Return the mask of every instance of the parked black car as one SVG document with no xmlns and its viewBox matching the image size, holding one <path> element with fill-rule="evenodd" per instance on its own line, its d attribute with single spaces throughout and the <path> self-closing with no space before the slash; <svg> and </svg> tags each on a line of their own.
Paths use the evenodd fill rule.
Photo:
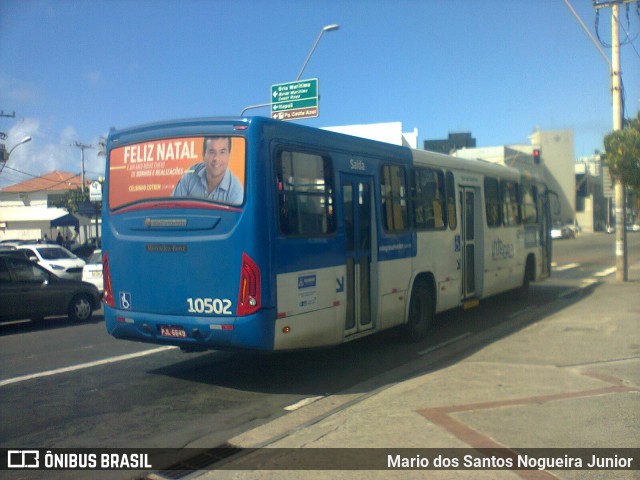
<svg viewBox="0 0 640 480">
<path fill-rule="evenodd" d="M 0 321 L 30 318 L 36 321 L 48 316 L 61 315 L 68 315 L 71 320 L 77 322 L 90 320 L 94 310 L 100 307 L 101 295 L 95 286 L 85 282 L 61 279 L 33 262 L 25 258 L 21 258 L 12 252 L 0 252 Z"/>
</svg>

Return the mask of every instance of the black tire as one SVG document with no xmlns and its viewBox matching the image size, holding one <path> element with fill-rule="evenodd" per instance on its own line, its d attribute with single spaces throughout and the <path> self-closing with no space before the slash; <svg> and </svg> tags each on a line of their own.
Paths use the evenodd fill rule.
<svg viewBox="0 0 640 480">
<path fill-rule="evenodd" d="M 93 307 L 90 296 L 84 294 L 79 294 L 74 296 L 69 305 L 68 312 L 69 319 L 74 322 L 87 322 L 92 318 Z"/>
<path fill-rule="evenodd" d="M 435 307 L 433 292 L 428 283 L 423 281 L 418 280 L 414 285 L 409 306 L 408 322 L 405 326 L 406 337 L 408 341 L 417 342 L 425 338 L 429 330 L 433 323 Z"/>
</svg>

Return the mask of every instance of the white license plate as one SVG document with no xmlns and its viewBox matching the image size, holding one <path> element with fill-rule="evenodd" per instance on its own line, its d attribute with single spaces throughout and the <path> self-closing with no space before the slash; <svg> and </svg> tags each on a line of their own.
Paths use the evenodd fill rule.
<svg viewBox="0 0 640 480">
<path fill-rule="evenodd" d="M 187 338 L 186 332 L 184 328 L 179 326 L 164 326 L 159 326 L 161 336 L 175 338 Z"/>
</svg>

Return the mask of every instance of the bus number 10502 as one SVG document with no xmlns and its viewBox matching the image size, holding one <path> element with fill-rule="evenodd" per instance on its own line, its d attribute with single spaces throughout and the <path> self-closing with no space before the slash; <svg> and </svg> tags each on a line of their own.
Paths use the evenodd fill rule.
<svg viewBox="0 0 640 480">
<path fill-rule="evenodd" d="M 231 307 L 232 303 L 230 299 L 196 298 L 187 298 L 188 308 L 188 313 L 190 313 L 224 315 L 232 315 Z"/>
</svg>

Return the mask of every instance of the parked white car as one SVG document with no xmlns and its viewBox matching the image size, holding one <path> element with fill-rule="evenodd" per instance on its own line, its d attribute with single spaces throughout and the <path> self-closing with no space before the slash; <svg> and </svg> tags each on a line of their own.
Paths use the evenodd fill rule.
<svg viewBox="0 0 640 480">
<path fill-rule="evenodd" d="M 581 232 L 581 228 L 577 225 L 571 224 L 562 225 L 562 224 L 556 222 L 551 230 L 551 239 L 572 239 L 576 238 L 577 234 Z"/>
<path fill-rule="evenodd" d="M 20 245 L 16 247 L 19 250 L 23 250 L 29 259 L 37 263 L 60 278 L 75 280 L 81 280 L 82 276 L 82 272 L 85 262 L 63 247 L 55 244 L 46 243 L 48 244 L 34 244 Z"/>
<path fill-rule="evenodd" d="M 82 276 L 82 280 L 95 285 L 102 294 L 103 290 L 103 276 L 102 255 L 102 251 L 99 249 L 94 251 L 90 258 L 87 261 L 83 269 Z"/>
</svg>

